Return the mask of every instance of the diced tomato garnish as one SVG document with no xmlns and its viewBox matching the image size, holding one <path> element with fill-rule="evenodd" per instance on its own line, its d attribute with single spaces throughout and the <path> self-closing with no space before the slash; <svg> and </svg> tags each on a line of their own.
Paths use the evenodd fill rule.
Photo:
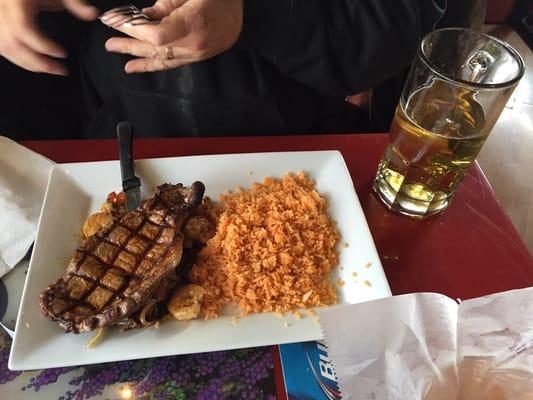
<svg viewBox="0 0 533 400">
<path fill-rule="evenodd" d="M 114 192 L 109 193 L 107 197 L 106 202 L 107 202 L 115 206 L 120 206 L 125 204 L 126 202 L 126 194 L 123 192 L 119 192 L 117 195 L 117 193 L 113 191 Z"/>
<path fill-rule="evenodd" d="M 124 192 L 120 192 L 117 197 L 116 200 L 116 204 L 120 206 L 125 204 L 127 200 L 126 195 Z"/>
<path fill-rule="evenodd" d="M 106 202 L 110 203 L 111 204 L 115 204 L 117 195 L 114 191 L 110 193 L 109 193 L 107 197 Z"/>
</svg>

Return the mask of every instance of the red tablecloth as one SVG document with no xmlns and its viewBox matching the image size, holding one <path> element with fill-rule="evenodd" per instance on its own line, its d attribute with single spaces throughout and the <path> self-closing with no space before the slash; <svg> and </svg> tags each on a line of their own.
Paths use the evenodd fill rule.
<svg viewBox="0 0 533 400">
<path fill-rule="evenodd" d="M 465 299 L 509 289 L 533 286 L 533 260 L 516 230 L 502 208 L 487 180 L 478 166 L 472 168 L 460 188 L 451 206 L 442 215 L 419 221 L 392 214 L 386 210 L 371 192 L 371 184 L 378 162 L 387 142 L 387 134 L 352 135 L 335 135 L 263 137 L 206 138 L 140 139 L 135 142 L 134 158 L 145 158 L 169 156 L 251 152 L 337 149 L 342 152 L 351 174 L 364 210 L 388 279 L 394 294 L 413 292 L 439 292 L 454 298 Z M 30 141 L 22 144 L 58 162 L 74 162 L 117 159 L 117 142 L 110 140 L 90 140 L 86 141 Z"/>
<path fill-rule="evenodd" d="M 533 282 L 533 259 L 496 198 L 492 189 L 477 164 L 471 169 L 449 209 L 442 214 L 426 220 L 414 220 L 388 212 L 371 192 L 371 185 L 379 159 L 387 143 L 387 134 L 368 135 L 330 135 L 273 137 L 143 139 L 135 142 L 134 154 L 136 158 L 225 153 L 337 149 L 342 152 L 355 184 L 388 279 L 394 294 L 428 291 L 443 293 L 451 297 L 464 299 L 510 289 L 531 286 Z M 182 367 L 188 363 L 214 363 L 208 354 L 137 361 L 134 368 L 126 362 L 113 363 L 113 369 L 120 372 L 108 378 L 105 365 L 69 370 L 58 369 L 38 371 L 35 378 L 29 373 L 20 374 L 7 371 L 6 361 L 10 343 L 0 346 L 0 381 L 5 382 L 0 387 L 0 391 L 20 395 L 24 390 L 27 398 L 38 398 L 42 393 L 65 393 L 64 399 L 79 396 L 88 388 L 93 388 L 96 395 L 106 388 L 116 388 L 127 382 L 136 392 L 149 394 L 161 390 L 192 391 L 190 384 L 200 391 L 208 390 L 215 382 L 240 386 L 251 379 L 245 375 L 241 380 L 240 373 L 224 380 L 217 369 L 200 383 L 184 381 L 189 372 Z M 88 141 L 30 141 L 23 144 L 57 162 L 76 162 L 117 159 L 117 142 L 110 140 Z M 270 399 L 276 390 L 279 399 L 286 399 L 277 346 L 271 346 L 272 354 L 265 348 L 253 349 L 248 352 L 224 352 L 220 354 L 223 363 L 245 362 L 262 358 L 266 368 L 259 384 L 255 383 L 250 388 Z M 66 384 L 55 380 L 64 374 L 78 376 Z M 166 369 L 163 375 L 158 375 L 163 365 Z M 277 383 L 274 388 L 274 376 Z"/>
</svg>

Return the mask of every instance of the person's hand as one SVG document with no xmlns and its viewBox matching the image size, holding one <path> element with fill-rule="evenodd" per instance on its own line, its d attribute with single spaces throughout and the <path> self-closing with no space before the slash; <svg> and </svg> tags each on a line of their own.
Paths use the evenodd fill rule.
<svg viewBox="0 0 533 400">
<path fill-rule="evenodd" d="M 64 66 L 52 58 L 66 58 L 66 53 L 63 48 L 42 34 L 35 25 L 35 18 L 40 11 L 58 11 L 66 9 L 79 18 L 85 20 L 91 20 L 97 18 L 97 9 L 86 4 L 81 0 L 0 0 L 0 55 L 22 68 L 35 72 L 41 72 L 65 76 L 67 72 Z"/>
<path fill-rule="evenodd" d="M 133 26 L 122 25 L 116 29 L 132 37 L 130 38 L 113 37 L 109 39 L 105 44 L 107 51 L 133 55 L 138 57 L 126 63 L 125 72 L 131 73 L 166 70 L 176 68 L 183 65 L 208 59 L 231 48 L 237 41 L 241 32 L 243 15 L 243 0 L 158 0 L 153 6 L 143 10 L 150 18 L 161 20 L 156 24 L 149 24 Z"/>
</svg>

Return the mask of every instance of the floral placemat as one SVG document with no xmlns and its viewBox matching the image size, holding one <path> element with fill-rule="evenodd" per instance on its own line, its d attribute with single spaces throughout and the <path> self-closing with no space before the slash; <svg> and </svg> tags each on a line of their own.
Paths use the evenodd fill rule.
<svg viewBox="0 0 533 400">
<path fill-rule="evenodd" d="M 99 399 L 164 399 L 189 400 L 240 399 L 275 400 L 275 387 L 273 359 L 270 347 L 225 351 L 119 362 L 81 367 L 58 368 L 27 372 L 11 371 L 7 368 L 11 339 L 0 332 L 0 399 L 49 399 L 72 400 Z"/>
</svg>

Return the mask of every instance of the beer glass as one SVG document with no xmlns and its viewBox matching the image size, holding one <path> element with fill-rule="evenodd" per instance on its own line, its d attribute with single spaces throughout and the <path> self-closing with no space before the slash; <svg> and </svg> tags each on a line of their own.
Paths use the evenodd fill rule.
<svg viewBox="0 0 533 400">
<path fill-rule="evenodd" d="M 422 41 L 406 82 L 390 129 L 388 146 L 379 165 L 373 188 L 383 202 L 392 210 L 411 216 L 421 218 L 441 212 L 449 205 L 466 171 L 476 157 L 513 91 L 524 73 L 524 62 L 516 50 L 503 41 L 475 31 L 459 28 L 446 28 L 429 33 Z"/>
</svg>

